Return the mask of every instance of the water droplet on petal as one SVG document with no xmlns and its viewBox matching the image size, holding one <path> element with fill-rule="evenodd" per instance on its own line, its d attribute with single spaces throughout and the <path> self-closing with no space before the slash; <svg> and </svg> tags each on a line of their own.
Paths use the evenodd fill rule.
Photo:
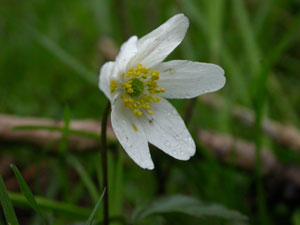
<svg viewBox="0 0 300 225">
<path fill-rule="evenodd" d="M 176 139 L 180 139 L 181 137 L 181 135 L 179 134 L 177 134 L 175 135 Z"/>
<path fill-rule="evenodd" d="M 170 142 L 169 141 L 165 141 L 164 143 L 166 147 L 170 147 Z"/>
</svg>

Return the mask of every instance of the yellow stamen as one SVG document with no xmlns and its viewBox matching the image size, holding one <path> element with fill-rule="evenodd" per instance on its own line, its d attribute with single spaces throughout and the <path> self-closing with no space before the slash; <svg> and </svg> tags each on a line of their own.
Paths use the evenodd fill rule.
<svg viewBox="0 0 300 225">
<path fill-rule="evenodd" d="M 142 117 L 144 111 L 150 114 L 153 114 L 153 111 L 151 109 L 151 104 L 160 101 L 162 97 L 157 97 L 156 94 L 165 92 L 165 88 L 159 88 L 158 81 L 160 78 L 160 72 L 155 70 L 153 71 L 149 68 L 144 67 L 139 63 L 136 68 L 130 68 L 127 73 L 122 73 L 121 75 L 122 79 L 122 83 L 120 84 L 116 81 L 111 81 L 110 88 L 112 94 L 118 89 L 124 92 L 119 96 L 123 101 L 124 107 L 131 109 L 133 114 L 134 114 L 138 117 Z M 136 132 L 137 130 L 136 126 L 133 123 L 133 128 Z"/>
<path fill-rule="evenodd" d="M 133 123 L 132 122 L 132 126 L 135 132 L 138 132 L 138 130 L 135 124 Z"/>
<path fill-rule="evenodd" d="M 112 80 L 110 84 L 110 88 L 112 94 L 113 93 L 116 91 L 118 84 L 118 82 L 113 80 Z"/>
</svg>

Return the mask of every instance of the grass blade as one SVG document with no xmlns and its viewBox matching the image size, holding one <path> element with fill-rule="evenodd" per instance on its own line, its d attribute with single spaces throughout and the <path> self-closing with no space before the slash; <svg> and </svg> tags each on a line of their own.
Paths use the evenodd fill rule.
<svg viewBox="0 0 300 225">
<path fill-rule="evenodd" d="M 208 21 L 207 19 L 208 25 L 208 30 L 207 28 L 208 34 L 209 45 L 210 53 L 210 61 L 215 63 L 219 61 L 220 53 L 222 45 L 223 39 L 223 21 L 224 21 L 223 17 L 224 11 L 225 1 L 221 0 L 212 0 L 206 2 L 207 4 L 207 13 Z"/>
<path fill-rule="evenodd" d="M 15 214 L 15 212 L 11 201 L 6 190 L 4 182 L 1 176 L 0 177 L 0 200 L 1 204 L 7 224 L 14 225 L 19 225 L 17 218 Z"/>
<path fill-rule="evenodd" d="M 258 5 L 258 8 L 256 13 L 254 17 L 254 30 L 256 34 L 257 37 L 258 35 L 258 34 L 264 31 L 263 26 L 265 25 L 264 23 L 266 22 L 266 18 L 270 15 L 270 11 L 273 4 L 272 5 L 272 1 L 261 1 L 261 4 Z"/>
<path fill-rule="evenodd" d="M 53 41 L 45 35 L 42 34 L 34 28 L 33 27 L 29 27 L 38 43 L 39 43 L 48 50 L 65 64 L 69 66 L 72 69 L 80 76 L 85 80 L 94 86 L 98 86 L 98 79 L 97 74 L 90 71 L 86 68 L 77 60 L 71 55 L 64 50 Z"/>
<path fill-rule="evenodd" d="M 232 0 L 233 4 L 233 12 L 235 15 L 237 23 L 245 48 L 247 54 L 246 55 L 250 64 L 249 68 L 251 68 L 251 75 L 255 76 L 250 86 L 251 87 L 255 86 L 256 84 L 257 77 L 261 73 L 258 68 L 260 64 L 261 56 L 262 51 L 260 50 L 255 38 L 255 34 L 250 21 L 249 14 L 246 9 L 244 1 L 236 0 Z M 285 112 L 289 114 L 288 118 L 292 118 L 294 123 L 299 124 L 299 120 L 296 114 L 294 107 L 290 103 L 289 99 L 286 95 L 279 82 L 275 76 L 271 76 L 267 83 L 269 93 L 271 90 L 270 96 L 278 100 L 274 103 L 277 104 L 279 109 L 285 108 Z M 299 15 L 296 16 L 295 24 L 291 26 L 291 31 L 286 31 L 281 41 L 278 45 L 279 47 L 274 50 L 267 56 L 272 56 L 270 61 L 269 68 L 271 68 L 279 58 L 280 54 L 290 45 L 292 41 L 296 39 L 297 31 L 296 31 Z M 253 95 L 256 94 L 249 92 Z M 281 105 L 284 104 L 284 106 Z"/>
<path fill-rule="evenodd" d="M 238 0 L 233 0 L 232 4 L 233 8 L 233 9 L 238 27 L 240 30 L 240 34 L 244 43 L 245 50 L 247 54 L 246 55 L 251 66 L 249 68 L 251 69 L 251 73 L 253 74 L 257 71 L 259 64 L 260 58 L 260 54 L 258 46 L 254 36 L 254 31 L 253 33 L 252 27 L 249 20 L 249 16 L 245 6 L 244 1 Z"/>
<path fill-rule="evenodd" d="M 86 223 L 86 225 L 92 225 L 93 220 L 100 206 L 100 204 L 104 196 L 106 189 L 106 187 L 105 187 L 101 195 L 94 208 Z"/>
<path fill-rule="evenodd" d="M 16 177 L 20 188 L 22 193 L 27 200 L 29 204 L 35 211 L 40 217 L 42 220 L 43 224 L 47 224 L 46 220 L 44 216 L 40 210 L 39 206 L 38 206 L 36 201 L 30 189 L 25 181 L 22 176 L 20 172 L 16 166 L 12 164 L 11 167 Z"/>
<path fill-rule="evenodd" d="M 41 209 L 49 210 L 53 212 L 71 216 L 72 218 L 85 219 L 91 214 L 91 210 L 86 208 L 84 208 L 71 204 L 63 202 L 61 202 L 49 199 L 37 196 L 35 196 L 36 201 L 38 205 Z M 9 196 L 14 205 L 27 208 L 30 207 L 29 203 L 23 195 L 16 193 L 11 193 L 10 191 Z"/>
<path fill-rule="evenodd" d="M 73 166 L 76 171 L 77 171 L 79 175 L 86 187 L 92 199 L 95 203 L 97 198 L 99 198 L 99 194 L 95 185 L 90 177 L 88 173 L 82 165 L 77 158 L 72 155 L 69 155 L 67 159 L 68 163 Z"/>
</svg>

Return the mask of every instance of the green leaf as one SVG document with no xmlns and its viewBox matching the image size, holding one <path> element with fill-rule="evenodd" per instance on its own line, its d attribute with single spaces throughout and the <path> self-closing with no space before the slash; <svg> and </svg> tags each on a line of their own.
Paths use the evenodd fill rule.
<svg viewBox="0 0 300 225">
<path fill-rule="evenodd" d="M 196 217 L 217 217 L 222 219 L 235 220 L 246 221 L 247 217 L 236 211 L 228 209 L 221 205 L 217 204 L 207 204 L 197 199 L 190 197 L 182 195 L 175 195 L 173 196 L 165 197 L 160 199 L 141 209 L 134 213 L 133 217 L 134 221 L 142 219 L 153 214 L 168 213 L 181 213 Z"/>
<path fill-rule="evenodd" d="M 96 214 L 96 213 L 100 206 L 100 204 L 103 198 L 106 191 L 106 189 L 105 187 L 101 195 L 94 208 L 86 223 L 86 225 L 92 225 L 93 220 Z"/>
<path fill-rule="evenodd" d="M 15 212 L 11 201 L 6 190 L 4 182 L 1 176 L 0 177 L 0 200 L 1 204 L 6 220 L 7 224 L 12 225 L 19 225 L 17 218 L 15 214 Z"/>
<path fill-rule="evenodd" d="M 295 211 L 293 214 L 292 218 L 293 224 L 294 225 L 300 225 L 300 212 L 299 211 Z"/>
<path fill-rule="evenodd" d="M 36 201 L 38 205 L 41 209 L 49 210 L 52 212 L 71 216 L 73 218 L 83 219 L 87 219 L 89 215 L 90 215 L 92 210 L 74 205 L 69 203 L 61 202 L 45 198 L 39 196 L 35 196 Z M 28 202 L 24 196 L 20 194 L 11 192 L 10 191 L 9 196 L 14 205 L 27 208 L 30 206 Z"/>
<path fill-rule="evenodd" d="M 38 205 L 37 204 L 35 199 L 30 189 L 25 181 L 22 176 L 20 172 L 16 166 L 12 164 L 11 167 L 16 177 L 20 188 L 22 193 L 29 203 L 29 204 L 35 211 L 40 217 L 42 220 L 43 224 L 47 224 L 45 218 L 40 210 Z"/>
</svg>

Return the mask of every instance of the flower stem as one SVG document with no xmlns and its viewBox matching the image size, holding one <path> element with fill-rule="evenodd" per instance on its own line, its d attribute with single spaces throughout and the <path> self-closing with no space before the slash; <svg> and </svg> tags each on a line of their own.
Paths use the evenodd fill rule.
<svg viewBox="0 0 300 225">
<path fill-rule="evenodd" d="M 110 109 L 110 102 L 108 101 L 104 110 L 103 117 L 102 115 L 101 130 L 101 152 L 103 179 L 103 187 L 107 189 L 106 190 L 103 201 L 104 201 L 104 218 L 103 223 L 104 225 L 108 225 L 109 223 L 109 199 L 108 180 L 108 175 L 107 156 L 107 137 L 106 139 L 107 133 L 107 124 L 108 116 Z"/>
</svg>

